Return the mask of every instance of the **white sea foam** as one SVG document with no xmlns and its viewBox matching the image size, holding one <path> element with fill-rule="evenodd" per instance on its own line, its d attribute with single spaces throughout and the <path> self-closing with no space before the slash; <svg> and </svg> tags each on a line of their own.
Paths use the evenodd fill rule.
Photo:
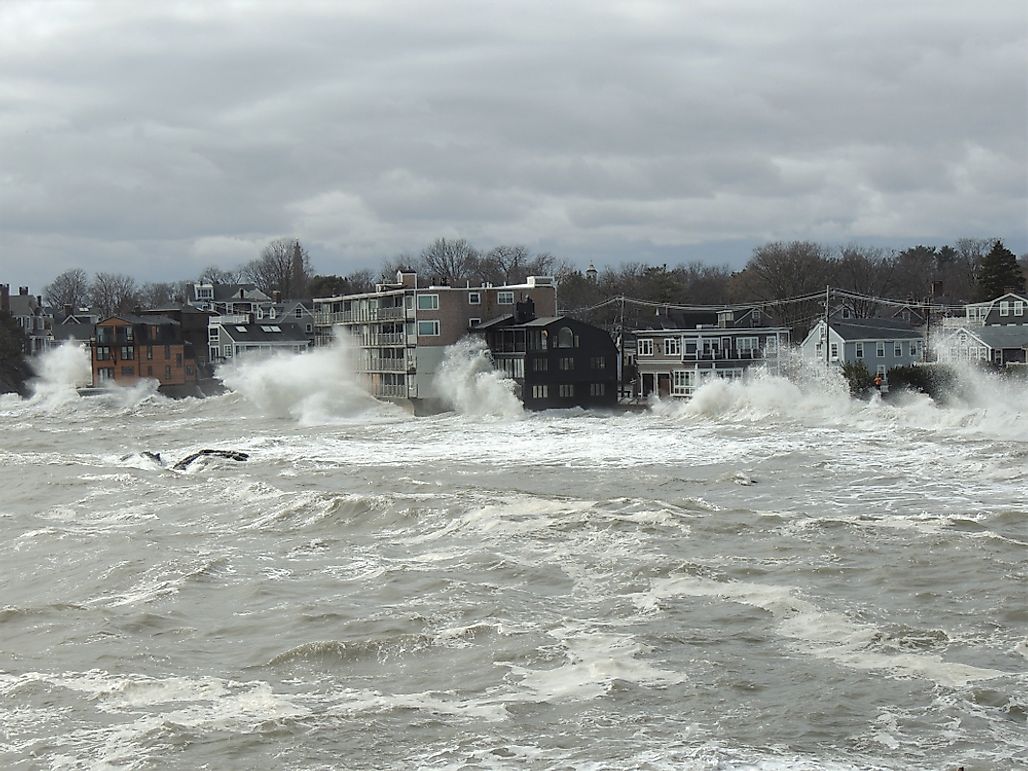
<svg viewBox="0 0 1028 771">
<path fill-rule="evenodd" d="M 661 687 L 686 681 L 685 674 L 660 669 L 641 658 L 651 650 L 631 636 L 571 627 L 560 627 L 548 633 L 559 640 L 565 651 L 565 662 L 558 667 L 538 670 L 519 667 L 512 667 L 512 673 L 521 677 L 520 685 L 530 691 L 533 697 L 546 702 L 589 700 L 603 695 L 609 691 L 616 680 L 654 687 Z"/>
<path fill-rule="evenodd" d="M 456 411 L 469 416 L 497 416 L 511 417 L 523 414 L 523 407 L 514 392 L 515 382 L 493 368 L 486 345 L 482 339 L 467 337 L 446 349 L 443 361 L 436 375 L 435 386 L 437 392 Z"/>
<path fill-rule="evenodd" d="M 659 608 L 659 600 L 675 596 L 713 597 L 749 605 L 768 611 L 776 619 L 778 632 L 818 656 L 852 668 L 891 671 L 901 675 L 922 677 L 947 687 L 962 687 L 973 682 L 1004 676 L 1006 672 L 945 661 L 939 655 L 912 653 L 879 653 L 867 648 L 879 632 L 873 625 L 855 623 L 843 614 L 819 610 L 813 603 L 796 597 L 789 587 L 742 582 L 722 582 L 695 576 L 680 575 L 652 581 L 651 592 L 638 597 L 637 606 L 651 612 Z"/>
<path fill-rule="evenodd" d="M 63 400 L 77 397 L 76 387 L 91 385 L 92 377 L 89 349 L 83 345 L 75 343 L 66 343 L 29 360 L 38 377 L 29 383 L 34 397 L 44 401 Z"/>
<path fill-rule="evenodd" d="M 248 354 L 220 367 L 217 373 L 227 387 L 244 395 L 247 400 L 270 416 L 293 418 L 304 425 L 324 424 L 363 414 L 389 411 L 388 406 L 374 399 L 359 382 L 353 362 L 354 351 L 345 338 L 339 337 L 329 346 L 300 353 L 283 353 L 267 356 Z"/>
</svg>

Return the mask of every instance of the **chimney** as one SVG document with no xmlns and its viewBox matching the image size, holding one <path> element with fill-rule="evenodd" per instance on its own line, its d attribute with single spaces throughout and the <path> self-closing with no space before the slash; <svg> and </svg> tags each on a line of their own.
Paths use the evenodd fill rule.
<svg viewBox="0 0 1028 771">
<path fill-rule="evenodd" d="M 278 290 L 273 290 L 273 301 L 277 304 L 282 302 L 282 293 Z"/>
<path fill-rule="evenodd" d="M 534 306 L 534 301 L 530 298 L 529 298 L 515 304 L 514 324 L 523 324 L 535 319 L 536 317 Z"/>
<path fill-rule="evenodd" d="M 72 315 L 72 311 L 73 309 L 71 304 L 66 304 L 63 305 L 64 320 L 65 319 Z"/>
<path fill-rule="evenodd" d="M 10 288 L 9 284 L 0 284 L 0 311 L 7 312 L 9 313 L 10 309 Z"/>
<path fill-rule="evenodd" d="M 19 287 L 19 295 L 22 296 L 27 296 L 28 294 L 28 287 Z"/>
</svg>

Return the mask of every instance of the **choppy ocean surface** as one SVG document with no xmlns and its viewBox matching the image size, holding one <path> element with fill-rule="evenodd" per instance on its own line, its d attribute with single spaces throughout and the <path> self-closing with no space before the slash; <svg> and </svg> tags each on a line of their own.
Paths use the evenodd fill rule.
<svg viewBox="0 0 1028 771">
<path fill-rule="evenodd" d="M 1005 769 L 1028 767 L 1028 386 L 975 376 L 964 399 L 943 407 L 916 396 L 894 401 L 851 402 L 837 383 L 795 382 L 768 376 L 705 386 L 688 405 L 659 404 L 640 414 L 522 413 L 497 376 L 478 372 L 470 355 L 449 368 L 457 412 L 417 419 L 367 398 L 348 378 L 344 352 L 333 350 L 252 364 L 225 375 L 235 392 L 208 400 L 169 401 L 140 388 L 80 399 L 69 386 L 81 366 L 81 353 L 63 350 L 49 356 L 33 398 L 0 397 L 0 767 L 15 769 L 325 769 L 348 768 L 819 769 Z M 169 465 L 202 447 L 241 450 L 249 461 L 203 458 L 178 472 Z"/>
</svg>

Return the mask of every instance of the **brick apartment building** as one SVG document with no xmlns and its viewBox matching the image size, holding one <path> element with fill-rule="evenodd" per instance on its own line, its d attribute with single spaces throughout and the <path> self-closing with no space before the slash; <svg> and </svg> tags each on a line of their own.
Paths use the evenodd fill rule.
<svg viewBox="0 0 1028 771">
<path fill-rule="evenodd" d="M 370 392 L 377 397 L 420 405 L 440 399 L 435 384 L 435 376 L 443 360 L 445 348 L 455 343 L 481 323 L 513 313 L 516 302 L 531 299 L 540 315 L 553 316 L 556 311 L 556 289 L 550 277 L 528 277 L 524 284 L 501 286 L 470 286 L 420 285 L 416 272 L 400 270 L 394 283 L 378 284 L 376 292 L 314 299 L 316 325 L 315 345 L 327 345 L 339 331 L 347 333 L 357 349 L 356 369 Z"/>
<path fill-rule="evenodd" d="M 91 361 L 94 387 L 107 384 L 132 385 L 145 378 L 157 380 L 161 391 L 175 395 L 189 393 L 197 386 L 197 367 L 192 345 L 183 339 L 181 325 L 173 319 L 163 316 L 144 316 L 129 314 L 119 314 L 98 322 L 91 350 Z"/>
</svg>

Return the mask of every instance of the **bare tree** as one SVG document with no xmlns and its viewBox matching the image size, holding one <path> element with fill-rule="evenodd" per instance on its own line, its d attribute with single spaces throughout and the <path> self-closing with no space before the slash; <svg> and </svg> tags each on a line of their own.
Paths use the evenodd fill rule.
<svg viewBox="0 0 1028 771">
<path fill-rule="evenodd" d="M 544 252 L 533 255 L 524 245 L 501 245 L 478 257 L 469 277 L 476 281 L 508 285 L 522 283 L 531 275 L 551 275 L 556 261 L 553 255 Z"/>
<path fill-rule="evenodd" d="M 768 302 L 770 311 L 785 325 L 794 327 L 798 337 L 804 335 L 812 322 L 823 310 L 823 304 L 815 300 L 800 302 L 793 299 L 823 291 L 828 284 L 832 263 L 828 250 L 818 243 L 794 241 L 789 243 L 773 242 L 756 248 L 742 273 L 735 278 L 733 285 L 736 292 L 736 301 L 749 302 L 756 300 Z"/>
<path fill-rule="evenodd" d="M 313 275 L 309 254 L 304 246 L 296 239 L 277 239 L 265 246 L 259 257 L 242 268 L 241 277 L 253 283 L 262 291 L 268 294 L 278 290 L 286 298 L 298 298 L 306 296 L 310 280 Z"/>
<path fill-rule="evenodd" d="M 178 283 L 160 282 L 150 282 L 145 284 L 139 289 L 138 296 L 140 305 L 147 308 L 154 308 L 173 304 L 182 291 Z"/>
<path fill-rule="evenodd" d="M 839 257 L 832 267 L 832 283 L 839 288 L 858 294 L 879 297 L 886 295 L 891 287 L 895 264 L 890 255 L 881 249 L 850 245 L 842 249 Z M 879 304 L 869 300 L 851 298 L 850 302 L 855 316 L 859 318 L 869 318 L 875 315 Z"/>
<path fill-rule="evenodd" d="M 75 268 L 65 271 L 44 287 L 44 298 L 49 305 L 56 308 L 67 306 L 77 309 L 86 303 L 89 297 L 89 280 L 85 271 L 80 268 Z"/>
<path fill-rule="evenodd" d="M 421 252 L 420 259 L 422 271 L 435 281 L 446 284 L 455 284 L 470 277 L 479 258 L 479 252 L 465 239 L 451 239 L 439 238 Z"/>
<path fill-rule="evenodd" d="M 101 316 L 109 316 L 116 313 L 129 311 L 138 303 L 138 299 L 135 281 L 132 277 L 125 274 L 118 274 L 102 272 L 96 274 L 90 287 L 90 302 L 97 309 Z"/>
<path fill-rule="evenodd" d="M 197 283 L 208 284 L 234 284 L 239 282 L 239 271 L 224 270 L 216 266 L 209 266 L 198 276 Z"/>
</svg>

